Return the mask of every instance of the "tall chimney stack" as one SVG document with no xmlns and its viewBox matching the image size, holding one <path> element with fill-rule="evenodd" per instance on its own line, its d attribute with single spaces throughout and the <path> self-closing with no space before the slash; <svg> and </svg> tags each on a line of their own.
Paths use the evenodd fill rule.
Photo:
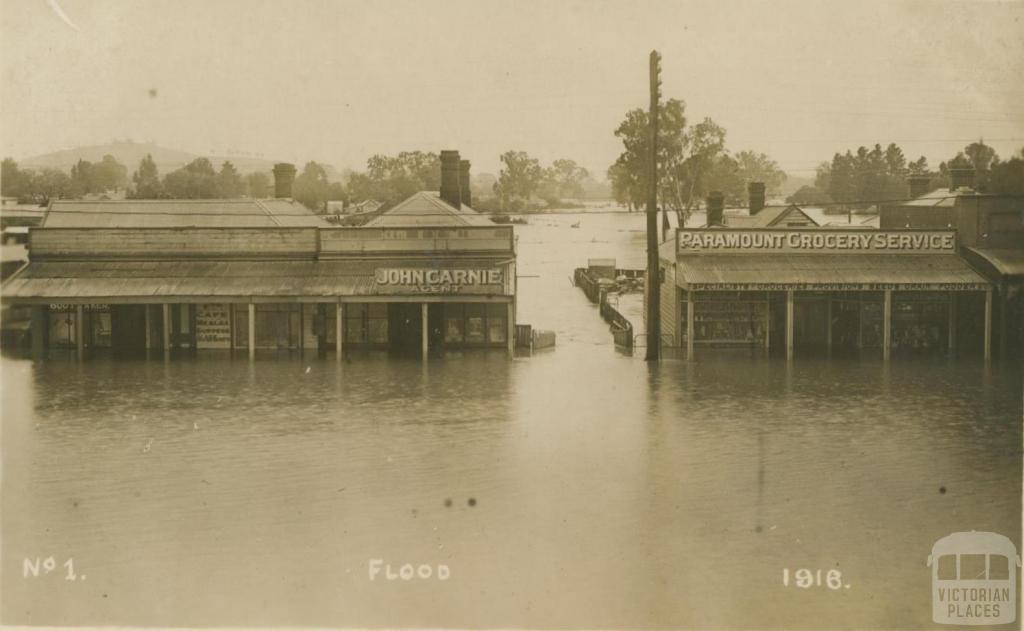
<svg viewBox="0 0 1024 631">
<path fill-rule="evenodd" d="M 917 175 L 911 175 L 906 178 L 909 186 L 909 197 L 912 199 L 916 199 L 928 193 L 931 180 L 931 176 L 922 174 Z"/>
<path fill-rule="evenodd" d="M 460 168 L 459 178 L 460 184 L 460 190 L 461 202 L 467 206 L 471 206 L 470 169 L 471 163 L 467 160 L 460 160 L 459 164 Z"/>
<path fill-rule="evenodd" d="M 755 215 L 765 207 L 765 184 L 762 182 L 752 182 L 748 184 L 749 212 L 751 216 Z"/>
<path fill-rule="evenodd" d="M 974 183 L 975 169 L 969 168 L 950 168 L 950 190 L 955 190 L 959 188 L 974 188 Z"/>
<path fill-rule="evenodd" d="M 724 199 L 723 192 L 713 191 L 709 193 L 706 202 L 707 226 L 723 226 Z"/>
<path fill-rule="evenodd" d="M 440 195 L 441 199 L 457 209 L 461 208 L 461 191 L 459 179 L 460 165 L 460 158 L 458 150 L 442 150 L 440 154 L 441 166 L 441 174 Z"/>
<path fill-rule="evenodd" d="M 275 198 L 291 198 L 293 183 L 295 178 L 296 170 L 295 166 L 289 163 L 277 163 L 273 168 L 275 192 Z"/>
</svg>

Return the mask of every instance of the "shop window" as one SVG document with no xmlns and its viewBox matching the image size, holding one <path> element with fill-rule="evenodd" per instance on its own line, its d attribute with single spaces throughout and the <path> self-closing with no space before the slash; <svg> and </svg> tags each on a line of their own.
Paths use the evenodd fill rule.
<svg viewBox="0 0 1024 631">
<path fill-rule="evenodd" d="M 485 305 L 481 304 L 465 304 L 465 341 L 468 343 L 484 343 L 486 339 L 485 314 Z"/>
<path fill-rule="evenodd" d="M 763 301 L 736 300 L 732 295 L 724 295 L 715 300 L 697 300 L 694 305 L 694 341 L 726 343 L 763 344 L 766 333 L 767 303 Z"/>
<path fill-rule="evenodd" d="M 498 343 L 505 342 L 507 338 L 507 320 L 506 315 L 507 307 L 503 304 L 486 304 L 488 340 L 493 343 Z"/>
<path fill-rule="evenodd" d="M 948 295 L 944 293 L 928 292 L 903 292 L 894 295 L 892 341 L 893 348 L 917 351 L 921 351 L 945 348 L 948 318 Z"/>
<path fill-rule="evenodd" d="M 463 305 L 459 304 L 446 304 L 444 308 L 445 319 L 444 340 L 447 343 L 459 344 L 465 341 L 464 322 L 465 314 Z"/>
<path fill-rule="evenodd" d="M 111 347 L 111 315 L 108 307 L 102 310 L 89 312 L 86 320 L 88 327 L 87 339 L 91 346 L 107 348 Z"/>
<path fill-rule="evenodd" d="M 300 321 L 300 306 L 296 304 L 256 304 L 256 348 L 295 349 L 299 347 Z"/>
<path fill-rule="evenodd" d="M 77 342 L 76 333 L 76 314 L 73 306 L 67 306 L 58 310 L 51 308 L 49 315 L 49 342 L 52 347 L 62 347 L 75 346 Z"/>
<path fill-rule="evenodd" d="M 351 303 L 346 305 L 345 312 L 345 341 L 349 343 L 364 344 L 386 344 L 388 340 L 388 330 L 387 303 Z"/>
<path fill-rule="evenodd" d="M 229 349 L 231 345 L 231 339 L 230 306 L 226 304 L 198 304 L 196 308 L 196 318 L 195 323 L 197 347 L 211 349 Z M 242 333 L 247 336 L 247 328 Z"/>
</svg>

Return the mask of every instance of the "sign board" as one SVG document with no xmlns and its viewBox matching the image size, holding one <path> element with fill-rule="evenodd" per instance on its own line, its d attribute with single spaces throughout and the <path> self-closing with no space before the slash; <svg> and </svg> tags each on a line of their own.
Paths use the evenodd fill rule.
<svg viewBox="0 0 1024 631">
<path fill-rule="evenodd" d="M 692 283 L 686 286 L 689 290 L 696 291 L 784 291 L 788 290 L 801 291 L 882 291 L 887 290 L 906 291 L 982 291 L 991 288 L 985 283 L 946 283 L 942 282 L 930 283 L 784 283 L 767 281 L 762 283 Z"/>
<path fill-rule="evenodd" d="M 222 349 L 228 349 L 231 345 L 231 332 L 229 304 L 199 304 L 196 308 L 196 335 L 197 347 L 201 348 Z"/>
<path fill-rule="evenodd" d="M 677 231 L 677 253 L 681 255 L 727 253 L 828 253 L 832 254 L 849 253 L 886 253 L 890 254 L 955 253 L 956 249 L 955 233 L 951 231 L 926 231 L 922 230 L 880 231 L 808 229 L 804 230 L 756 230 L 714 229 L 683 229 Z"/>
<path fill-rule="evenodd" d="M 54 312 L 75 312 L 77 307 L 81 306 L 85 312 L 109 312 L 109 304 L 83 304 L 79 305 L 62 303 L 52 303 L 48 305 L 49 311 Z"/>
<path fill-rule="evenodd" d="M 504 270 L 500 268 L 440 269 L 412 268 L 376 268 L 374 279 L 377 293 L 415 293 L 419 294 L 432 293 L 448 294 L 463 293 L 488 294 L 504 294 L 505 276 Z"/>
</svg>

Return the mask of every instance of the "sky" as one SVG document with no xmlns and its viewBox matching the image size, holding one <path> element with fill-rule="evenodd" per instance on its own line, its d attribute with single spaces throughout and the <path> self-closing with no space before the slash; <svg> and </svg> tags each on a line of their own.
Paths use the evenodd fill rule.
<svg viewBox="0 0 1024 631">
<path fill-rule="evenodd" d="M 812 176 L 814 167 L 837 151 L 896 141 L 911 159 L 924 154 L 933 167 L 979 137 L 1006 157 L 1024 145 L 1024 1 L 734 1 L 517 1 L 178 0 L 167 2 L 129 0 L 0 0 L 0 154 L 20 158 L 123 138 L 206 155 L 248 155 L 303 164 L 309 159 L 360 170 L 369 156 L 409 150 L 458 149 L 477 171 L 498 172 L 501 152 L 523 150 L 545 162 L 569 157 L 601 176 L 622 149 L 613 131 L 629 109 L 648 106 L 648 53 L 655 48 L 663 55 L 663 95 L 684 100 L 691 123 L 710 117 L 726 128 L 728 149 L 765 152 L 793 176 Z"/>
</svg>

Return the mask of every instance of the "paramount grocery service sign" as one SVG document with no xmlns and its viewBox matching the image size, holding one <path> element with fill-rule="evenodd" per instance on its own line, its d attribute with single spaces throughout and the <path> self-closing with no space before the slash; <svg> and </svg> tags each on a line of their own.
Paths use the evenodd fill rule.
<svg viewBox="0 0 1024 631">
<path fill-rule="evenodd" d="M 807 229 L 801 230 L 736 230 L 711 228 L 699 230 L 678 230 L 677 235 L 677 250 L 680 255 L 703 253 L 764 253 L 768 252 L 809 253 L 954 253 L 956 249 L 955 233 L 951 231 L 931 231 L 909 230 L 904 231 Z"/>
</svg>

